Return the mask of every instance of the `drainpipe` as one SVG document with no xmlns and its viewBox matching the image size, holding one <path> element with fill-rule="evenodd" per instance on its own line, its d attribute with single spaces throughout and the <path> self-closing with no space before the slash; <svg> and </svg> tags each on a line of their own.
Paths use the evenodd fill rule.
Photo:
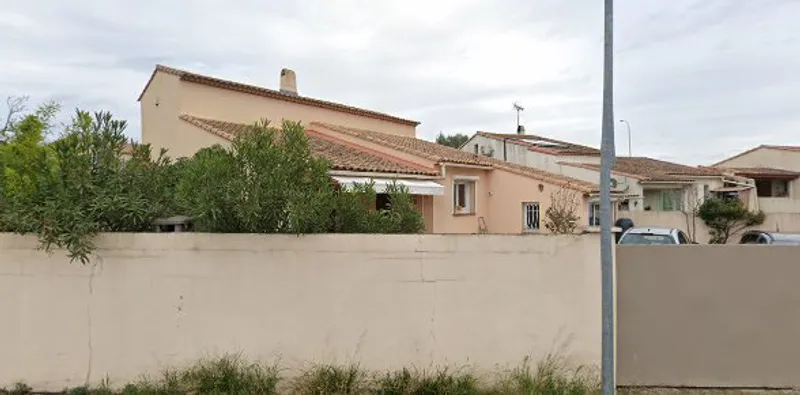
<svg viewBox="0 0 800 395">
<path fill-rule="evenodd" d="M 507 162 L 507 157 L 506 140 L 508 139 L 504 138 L 503 139 L 503 150 L 504 162 Z"/>
</svg>

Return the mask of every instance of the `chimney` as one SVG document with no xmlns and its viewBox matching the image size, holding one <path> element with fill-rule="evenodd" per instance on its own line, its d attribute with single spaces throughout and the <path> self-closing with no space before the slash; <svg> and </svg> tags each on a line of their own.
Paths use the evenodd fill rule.
<svg viewBox="0 0 800 395">
<path fill-rule="evenodd" d="M 287 95 L 297 96 L 298 94 L 297 90 L 296 75 L 294 71 L 290 69 L 284 68 L 281 70 L 280 83 L 280 92 Z"/>
</svg>

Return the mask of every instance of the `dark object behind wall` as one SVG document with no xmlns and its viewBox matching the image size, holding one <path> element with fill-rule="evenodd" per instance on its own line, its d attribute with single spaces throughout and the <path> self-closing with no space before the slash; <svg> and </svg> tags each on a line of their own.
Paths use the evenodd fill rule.
<svg viewBox="0 0 800 395">
<path fill-rule="evenodd" d="M 156 219 L 153 223 L 156 232 L 189 232 L 194 231 L 194 220 L 192 217 L 182 216 L 175 216 L 173 217 Z"/>
<path fill-rule="evenodd" d="M 615 233 L 615 243 L 618 243 L 622 235 L 629 229 L 634 227 L 634 222 L 629 218 L 620 218 L 615 222 L 614 226 L 621 229 L 621 231 Z"/>
</svg>

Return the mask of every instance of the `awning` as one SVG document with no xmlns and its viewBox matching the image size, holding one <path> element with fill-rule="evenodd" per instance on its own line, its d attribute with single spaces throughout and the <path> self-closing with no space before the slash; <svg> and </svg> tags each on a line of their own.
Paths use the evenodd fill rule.
<svg viewBox="0 0 800 395">
<path fill-rule="evenodd" d="M 425 195 L 440 196 L 444 195 L 444 187 L 436 182 L 424 180 L 394 179 L 382 178 L 355 177 L 332 176 L 333 179 L 343 186 L 352 186 L 356 184 L 366 184 L 372 182 L 377 193 L 385 193 L 388 185 L 394 182 L 407 188 L 409 193 L 415 195 Z"/>
</svg>

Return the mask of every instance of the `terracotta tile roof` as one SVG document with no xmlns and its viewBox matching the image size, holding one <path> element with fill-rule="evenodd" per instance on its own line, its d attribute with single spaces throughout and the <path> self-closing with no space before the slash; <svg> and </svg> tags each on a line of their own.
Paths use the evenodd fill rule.
<svg viewBox="0 0 800 395">
<path fill-rule="evenodd" d="M 345 142 L 336 140 L 329 137 L 308 131 L 309 145 L 313 155 L 317 157 L 323 157 L 330 161 L 334 170 L 423 175 L 439 175 L 436 170 L 428 168 L 385 155 L 371 152 L 367 149 L 350 145 Z M 231 141 L 237 134 L 246 129 L 248 125 L 196 117 L 184 114 L 180 116 L 180 119 L 197 127 Z"/>
<path fill-rule="evenodd" d="M 720 170 L 706 167 L 695 167 L 644 157 L 618 157 L 612 171 L 616 173 L 625 175 L 637 178 L 643 181 L 690 181 L 695 177 L 714 177 L 723 175 Z M 600 169 L 600 164 L 570 163 L 562 163 L 568 165 L 596 170 Z"/>
<path fill-rule="evenodd" d="M 336 132 L 351 136 L 381 145 L 430 160 L 437 162 L 465 164 L 483 166 L 491 166 L 491 159 L 487 157 L 471 153 L 412 137 L 407 137 L 388 134 L 375 131 L 354 128 L 319 122 L 312 122 L 308 128 L 321 127 Z"/>
<path fill-rule="evenodd" d="M 506 139 L 507 143 L 515 144 L 527 147 L 529 150 L 546 153 L 554 155 L 571 155 L 600 156 L 600 150 L 595 148 L 553 139 L 541 136 L 526 134 L 501 134 L 478 131 L 477 135 L 498 140 Z"/>
<path fill-rule="evenodd" d="M 500 169 L 546 182 L 561 186 L 567 186 L 583 192 L 597 191 L 597 184 L 543 171 L 529 167 L 501 161 L 493 158 L 475 154 L 416 138 L 392 135 L 379 132 L 317 122 L 312 122 L 308 129 L 319 127 L 354 137 L 439 163 L 450 163 L 482 166 Z"/>
<path fill-rule="evenodd" d="M 293 95 L 288 95 L 276 90 L 250 85 L 203 75 L 161 65 L 157 65 L 144 89 L 137 100 L 141 100 L 142 96 L 149 86 L 153 78 L 157 72 L 162 72 L 178 76 L 181 80 L 229 90 L 291 102 L 336 111 L 412 126 L 417 126 L 420 122 L 397 117 L 387 114 L 359 108 L 328 101 Z"/>
<path fill-rule="evenodd" d="M 752 167 L 750 168 L 725 168 L 719 170 L 726 171 L 731 171 L 734 175 L 750 178 L 779 178 L 794 179 L 800 177 L 800 172 L 782 169 L 763 167 Z"/>
</svg>

